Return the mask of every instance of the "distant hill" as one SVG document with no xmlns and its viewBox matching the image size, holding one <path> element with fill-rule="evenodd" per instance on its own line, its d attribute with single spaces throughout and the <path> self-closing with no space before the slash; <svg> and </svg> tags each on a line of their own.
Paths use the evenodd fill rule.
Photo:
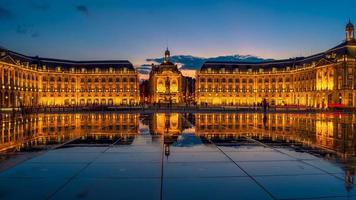
<svg viewBox="0 0 356 200">
<path fill-rule="evenodd" d="M 193 69 L 197 70 L 201 67 L 204 62 L 209 61 L 225 61 L 246 62 L 257 62 L 255 63 L 267 61 L 271 61 L 274 59 L 266 59 L 251 55 L 240 55 L 236 54 L 238 55 L 230 55 L 214 57 L 207 58 L 201 57 L 197 57 L 189 55 L 179 55 L 171 56 L 171 61 L 174 63 L 180 64 L 182 65 L 181 69 Z M 145 60 L 148 62 L 154 62 L 159 63 L 163 62 L 163 57 L 161 58 L 151 58 Z M 148 67 L 147 64 L 146 67 Z"/>
</svg>

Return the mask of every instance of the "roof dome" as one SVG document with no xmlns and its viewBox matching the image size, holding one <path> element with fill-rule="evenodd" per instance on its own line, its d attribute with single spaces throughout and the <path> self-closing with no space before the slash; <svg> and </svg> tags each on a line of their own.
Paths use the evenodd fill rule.
<svg viewBox="0 0 356 200">
<path fill-rule="evenodd" d="M 354 25 L 350 22 L 352 21 L 350 19 L 348 23 L 346 26 L 346 30 L 354 29 Z"/>
<path fill-rule="evenodd" d="M 170 52 L 168 48 L 168 46 L 165 52 L 164 59 L 163 63 L 166 64 L 170 62 Z"/>
</svg>

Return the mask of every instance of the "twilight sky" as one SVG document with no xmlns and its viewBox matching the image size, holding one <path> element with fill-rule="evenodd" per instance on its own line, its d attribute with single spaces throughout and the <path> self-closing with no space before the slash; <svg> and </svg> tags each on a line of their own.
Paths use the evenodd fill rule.
<svg viewBox="0 0 356 200">
<path fill-rule="evenodd" d="M 0 0 L 0 46 L 29 55 L 39 55 L 43 57 L 51 57 L 67 59 L 127 59 L 137 65 L 142 64 L 146 58 L 160 57 L 168 44 L 173 54 L 178 54 L 208 57 L 235 54 L 250 54 L 266 58 L 286 58 L 312 54 L 335 46 L 345 38 L 344 27 L 348 19 L 356 21 L 356 0 L 350 0 L 215 0 L 55 0 Z"/>
</svg>

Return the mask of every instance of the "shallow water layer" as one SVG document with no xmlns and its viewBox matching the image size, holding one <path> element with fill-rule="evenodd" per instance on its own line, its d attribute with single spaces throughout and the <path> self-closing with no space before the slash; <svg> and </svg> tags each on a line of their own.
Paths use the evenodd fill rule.
<svg viewBox="0 0 356 200">
<path fill-rule="evenodd" d="M 101 198 L 116 199 L 356 199 L 355 171 L 356 167 L 356 115 L 335 113 L 319 114 L 276 113 L 272 114 L 250 113 L 196 113 L 192 114 L 166 113 L 143 114 L 113 113 L 42 114 L 23 116 L 5 116 L 1 117 L 0 164 L 3 169 L 0 173 L 0 199 L 7 199 L 97 199 Z M 4 167 L 11 160 L 24 155 L 32 155 L 10 167 Z"/>
</svg>

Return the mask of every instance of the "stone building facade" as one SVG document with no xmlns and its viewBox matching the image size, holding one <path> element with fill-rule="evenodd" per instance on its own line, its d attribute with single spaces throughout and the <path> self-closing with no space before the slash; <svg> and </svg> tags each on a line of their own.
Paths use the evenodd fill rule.
<svg viewBox="0 0 356 200">
<path fill-rule="evenodd" d="M 292 105 L 316 107 L 320 108 L 341 106 L 342 107 L 356 107 L 356 41 L 354 37 L 354 26 L 349 22 L 346 27 L 346 39 L 343 43 L 331 49 L 321 53 L 307 57 L 302 57 L 258 63 L 222 62 L 206 62 L 197 73 L 196 80 L 196 93 L 195 99 L 198 104 L 203 105 L 242 105 L 251 106 L 260 104 L 265 98 L 270 105 Z"/>
<path fill-rule="evenodd" d="M 319 108 L 340 107 L 356 108 L 356 43 L 353 24 L 349 22 L 346 26 L 346 38 L 341 44 L 324 52 L 310 56 L 256 63 L 229 62 L 211 61 L 205 62 L 196 75 L 196 79 L 191 79 L 183 76 L 177 65 L 170 61 L 170 51 L 167 49 L 162 63 L 157 65 L 152 64 L 149 80 L 143 83 L 141 89 L 145 89 L 140 94 L 139 77 L 137 72 L 129 61 L 122 60 L 102 61 L 75 61 L 26 56 L 15 52 L 0 48 L 0 108 L 8 109 L 32 106 L 63 106 L 114 105 L 161 104 L 212 105 L 253 106 L 265 102 L 272 106 L 302 106 Z"/>
<path fill-rule="evenodd" d="M 182 103 L 183 99 L 183 75 L 179 70 L 177 66 L 170 61 L 170 51 L 167 49 L 165 52 L 164 60 L 161 64 L 157 65 L 152 64 L 152 69 L 150 73 L 149 80 L 149 90 L 150 88 L 149 97 L 149 103 L 170 104 L 177 104 Z"/>
<path fill-rule="evenodd" d="M 24 56 L 20 54 L 3 49 L 0 49 L 0 102 L 1 108 L 16 108 L 24 106 L 53 106 L 76 105 L 131 105 L 139 103 L 138 75 L 133 66 L 129 61 L 73 61 Z"/>
</svg>

